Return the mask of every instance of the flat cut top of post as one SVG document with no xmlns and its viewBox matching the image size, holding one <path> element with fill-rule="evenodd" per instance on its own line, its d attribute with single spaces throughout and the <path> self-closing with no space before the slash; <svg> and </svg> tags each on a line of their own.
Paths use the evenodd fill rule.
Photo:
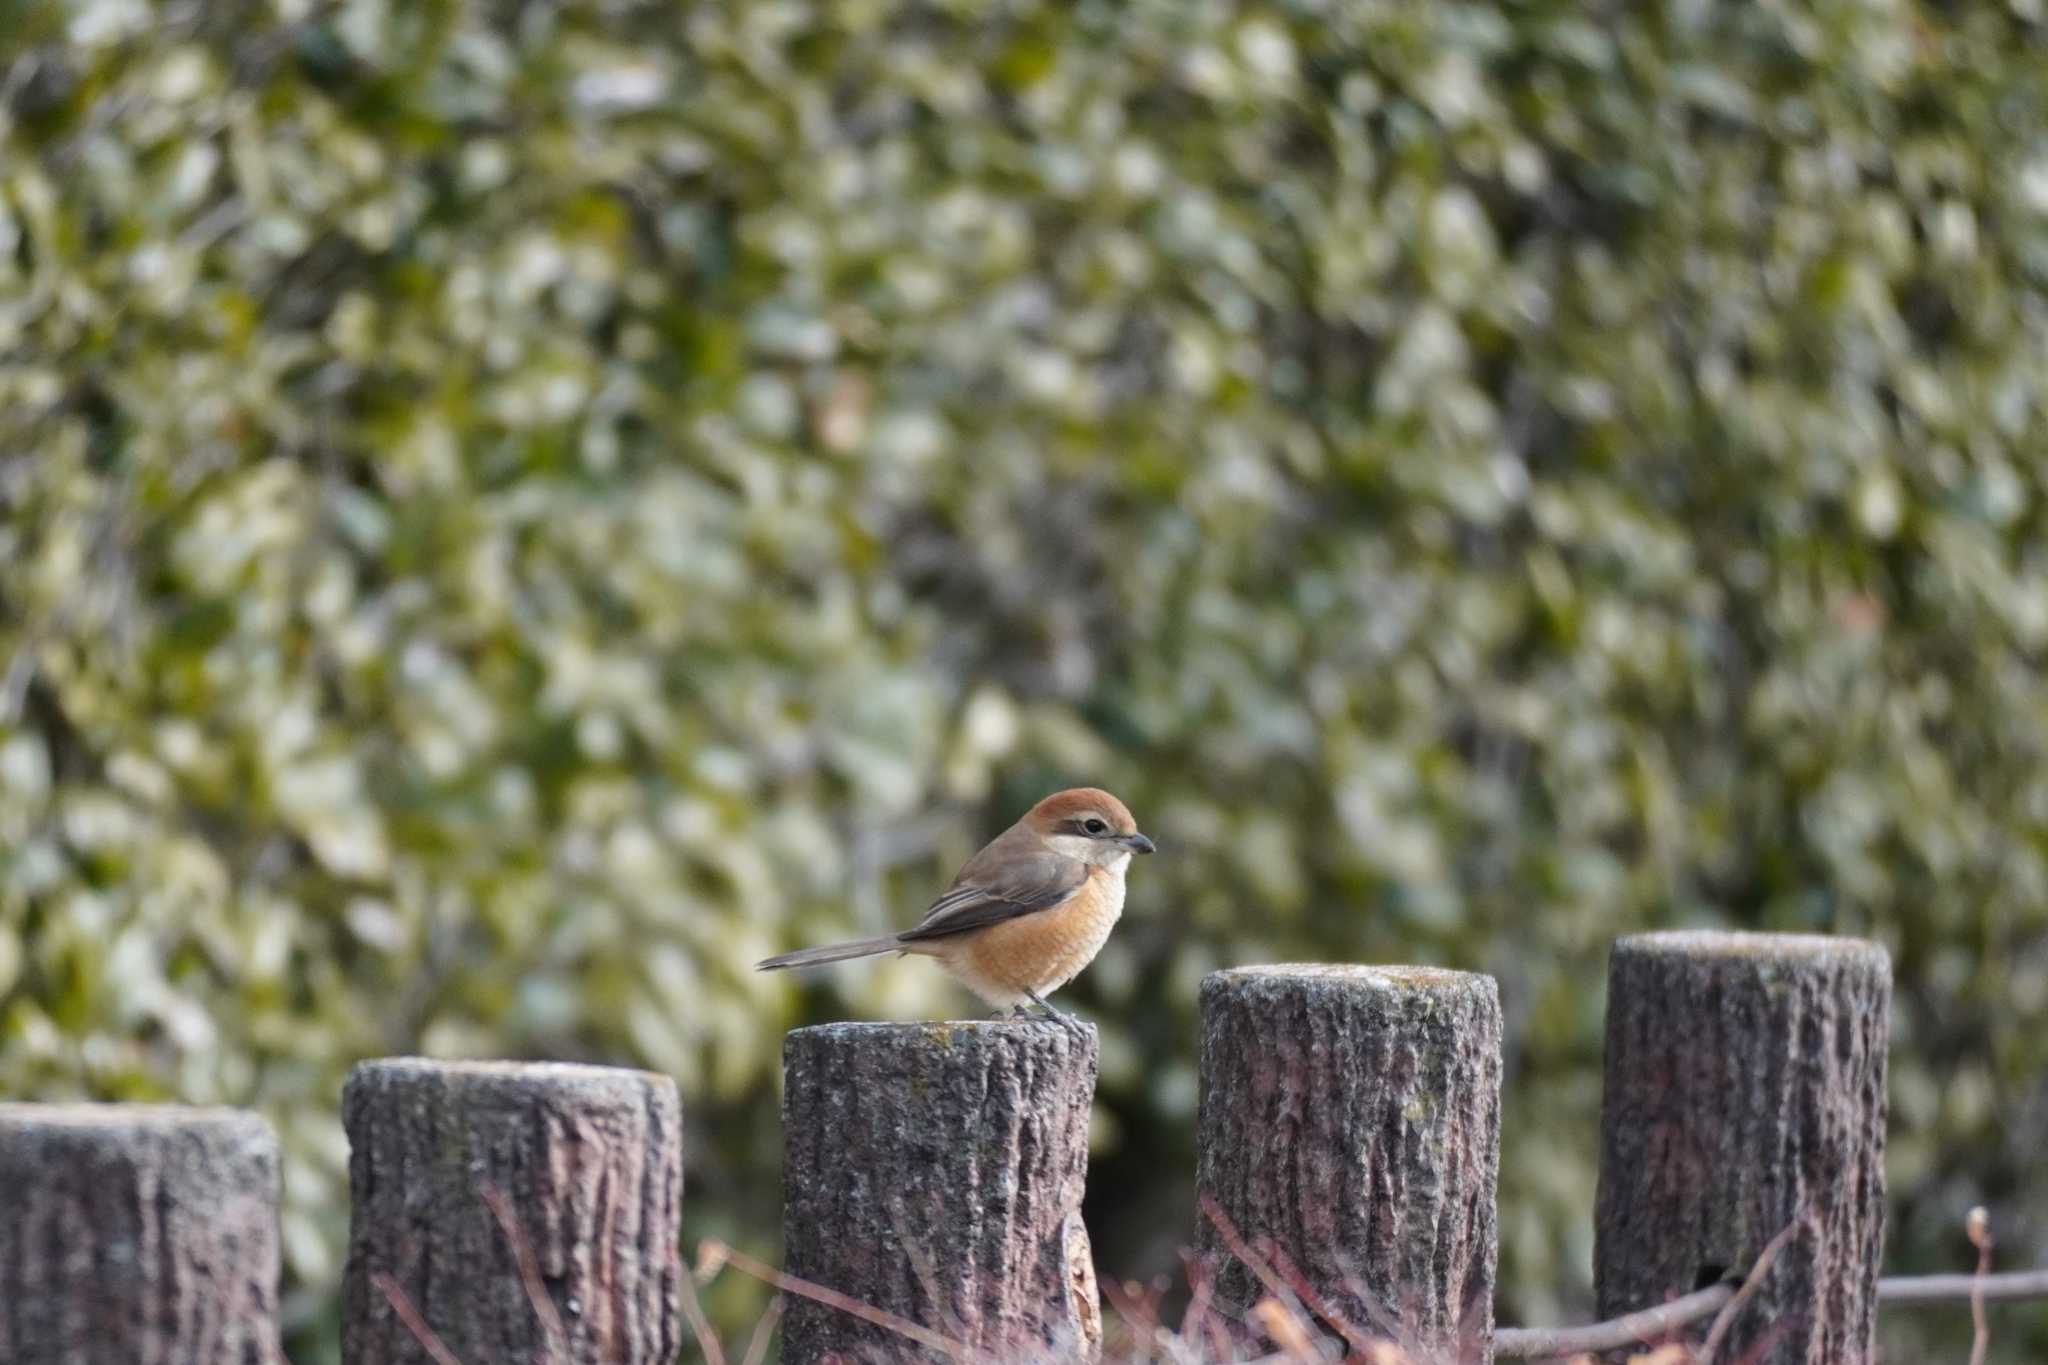
<svg viewBox="0 0 2048 1365">
<path fill-rule="evenodd" d="M 361 1061 L 352 1069 L 357 1073 L 378 1073 L 388 1075 L 428 1075 L 445 1078 L 583 1085 L 594 1083 L 611 1083 L 628 1079 L 666 1083 L 670 1080 L 659 1073 L 632 1068 L 550 1061 L 447 1060 L 419 1057 L 389 1057 Z"/>
<path fill-rule="evenodd" d="M 1623 936 L 1615 941 L 1616 953 L 1683 956 L 1692 958 L 1821 959 L 1889 960 L 1883 946 L 1863 938 L 1812 934 L 1693 929 L 1660 931 Z"/>
<path fill-rule="evenodd" d="M 1327 982 L 1371 989 L 1408 992 L 1463 993 L 1482 986 L 1491 990 L 1492 979 L 1482 974 L 1425 966 L 1305 963 L 1259 965 L 1229 968 L 1210 973 L 1207 980 L 1219 985 L 1275 981 Z"/>
<path fill-rule="evenodd" d="M 161 1104 L 79 1102 L 60 1104 L 0 1102 L 0 1126 L 91 1128 L 109 1129 L 160 1128 L 206 1125 L 267 1127 L 263 1119 L 253 1112 L 226 1107 L 201 1107 Z"/>
<path fill-rule="evenodd" d="M 976 1040 L 1040 1036 L 1048 1030 L 1058 1034 L 1068 1033 L 1068 1026 L 1051 1019 L 1026 1018 L 1017 1020 L 904 1021 L 844 1021 L 790 1029 L 789 1038 L 838 1038 L 850 1040 L 907 1040 L 921 1038 L 941 1044 L 949 1044 L 964 1037 Z M 1095 1025 L 1083 1022 L 1080 1026 L 1090 1034 L 1096 1033 Z"/>
</svg>

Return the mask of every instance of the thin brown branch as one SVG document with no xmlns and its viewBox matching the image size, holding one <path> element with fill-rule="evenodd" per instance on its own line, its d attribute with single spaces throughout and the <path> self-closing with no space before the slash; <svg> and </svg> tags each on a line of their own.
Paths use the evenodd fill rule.
<svg viewBox="0 0 2048 1365">
<path fill-rule="evenodd" d="M 756 1324 L 741 1365 L 760 1365 L 766 1358 L 768 1347 L 775 1328 L 783 1315 L 785 1300 L 779 1295 L 772 1299 Z"/>
<path fill-rule="evenodd" d="M 1497 1357 L 1544 1358 L 1589 1354 L 1632 1347 L 1648 1343 L 1716 1313 L 1736 1295 L 1734 1285 L 1718 1284 L 1666 1303 L 1609 1320 L 1586 1325 L 1560 1328 L 1501 1328 L 1494 1333 L 1494 1353 Z"/>
<path fill-rule="evenodd" d="M 900 1245 L 911 1262 L 913 1273 L 938 1319 L 938 1329 L 947 1334 L 957 1336 L 961 1332 L 962 1324 L 946 1305 L 946 1298 L 941 1292 L 936 1271 L 928 1254 L 911 1232 L 900 1201 L 893 1201 L 888 1210 Z"/>
<path fill-rule="evenodd" d="M 377 1271 L 371 1274 L 371 1283 L 382 1293 L 392 1310 L 419 1344 L 433 1359 L 437 1365 L 462 1365 L 461 1361 L 441 1340 L 426 1322 L 394 1279 L 387 1272 Z"/>
<path fill-rule="evenodd" d="M 1251 1318 L 1270 1341 L 1279 1347 L 1281 1355 L 1299 1362 L 1312 1362 L 1321 1359 L 1316 1336 L 1310 1331 L 1300 1316 L 1277 1298 L 1267 1297 L 1257 1302 L 1251 1311 Z"/>
<path fill-rule="evenodd" d="M 1182 1255 L 1191 1293 L 1177 1335 L 1177 1340 L 1181 1347 L 1199 1352 L 1212 1320 L 1210 1305 L 1214 1271 L 1206 1259 L 1185 1251 Z"/>
<path fill-rule="evenodd" d="M 1796 1218 L 1770 1240 L 1759 1254 L 1740 1288 L 1716 1318 L 1699 1355 L 1700 1365 L 1711 1365 L 1740 1312 L 1760 1289 L 1774 1260 L 1801 1228 L 1803 1220 Z"/>
<path fill-rule="evenodd" d="M 1497 1357 L 1538 1359 L 1622 1349 L 1645 1343 L 1717 1313 L 1735 1294 L 1735 1286 L 1722 1283 L 1652 1308 L 1600 1322 L 1568 1327 L 1509 1327 L 1495 1330 L 1493 1351 Z M 1990 1274 L 1944 1274 L 1884 1277 L 1877 1283 L 1880 1304 L 1905 1307 L 1952 1302 L 1998 1302 L 2048 1299 L 2048 1269 Z"/>
<path fill-rule="evenodd" d="M 1970 1365 L 1983 1365 L 1988 1349 L 1990 1334 L 1982 1287 L 1984 1279 L 1990 1274 L 1994 1244 L 1987 1210 L 1981 1206 L 1972 1208 L 1966 1221 L 1967 1235 L 1978 1251 L 1978 1261 L 1970 1299 L 1974 1332 Z"/>
<path fill-rule="evenodd" d="M 1288 1284 L 1310 1313 L 1331 1326 L 1344 1340 L 1352 1352 L 1361 1356 L 1368 1356 L 1373 1346 L 1372 1339 L 1345 1318 L 1317 1292 L 1284 1249 L 1270 1239 L 1262 1239 L 1262 1246 L 1276 1271 Z"/>
<path fill-rule="evenodd" d="M 485 1182 L 478 1186 L 478 1194 L 491 1211 L 512 1251 L 522 1285 L 547 1340 L 550 1356 L 566 1365 L 570 1357 L 568 1337 L 558 1310 L 545 1285 L 533 1247 L 509 1200 L 495 1184 Z"/>
<path fill-rule="evenodd" d="M 699 1346 L 706 1365 L 725 1365 L 723 1347 L 705 1315 L 696 1288 L 694 1277 L 686 1274 L 681 1277 L 681 1306 Z"/>
<path fill-rule="evenodd" d="M 1879 1281 L 1878 1296 L 1882 1304 L 1909 1305 L 1980 1299 L 1985 1302 L 2024 1300 L 2048 1298 L 2048 1269 L 1982 1275 L 1962 1274 L 1942 1274 L 1919 1276 L 1887 1277 Z"/>
<path fill-rule="evenodd" d="M 1201 1204 L 1202 1212 L 1212 1223 L 1231 1254 L 1254 1274 L 1276 1302 L 1293 1320 L 1291 1326 L 1308 1335 L 1313 1335 L 1300 1303 L 1290 1288 L 1283 1283 L 1268 1263 L 1248 1246 L 1234 1224 L 1214 1199 L 1204 1195 Z"/>
<path fill-rule="evenodd" d="M 1143 1294 L 1135 1282 L 1119 1282 L 1113 1277 L 1105 1277 L 1100 1283 L 1101 1293 L 1126 1333 L 1149 1346 L 1157 1343 L 1160 1330 L 1157 1318 L 1157 1295 Z"/>
<path fill-rule="evenodd" d="M 725 1244 L 708 1239 L 702 1245 L 722 1263 L 728 1263 L 742 1272 L 784 1291 L 839 1310 L 959 1361 L 981 1361 L 985 1359 L 979 1351 L 909 1320 L 859 1301 L 837 1291 L 776 1270 Z"/>
</svg>

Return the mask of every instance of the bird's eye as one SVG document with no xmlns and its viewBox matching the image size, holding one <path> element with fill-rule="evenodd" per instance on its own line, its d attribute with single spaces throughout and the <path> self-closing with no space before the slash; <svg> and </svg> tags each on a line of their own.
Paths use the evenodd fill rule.
<svg viewBox="0 0 2048 1365">
<path fill-rule="evenodd" d="M 1104 821 L 1098 818 L 1090 818 L 1085 823 L 1084 828 L 1090 835 L 1099 835 L 1107 831 L 1107 827 Z"/>
</svg>

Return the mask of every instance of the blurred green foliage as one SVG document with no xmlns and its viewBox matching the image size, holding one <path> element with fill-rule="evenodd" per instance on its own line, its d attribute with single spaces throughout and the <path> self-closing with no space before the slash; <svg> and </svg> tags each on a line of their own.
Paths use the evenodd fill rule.
<svg viewBox="0 0 2048 1365">
<path fill-rule="evenodd" d="M 1092 1217 L 1108 1272 L 1150 1272 L 1187 1236 L 1194 982 L 1213 965 L 1293 957 L 1441 962 L 1498 974 L 1511 1021 L 1502 1231 L 1504 1318 L 1547 1319 L 1585 1306 L 1604 947 L 1621 930 L 1714 923 L 1874 934 L 1896 954 L 1892 1268 L 1962 1267 L 1962 1211 L 1988 1201 L 2012 1262 L 2048 1255 L 2039 1135 L 2048 1104 L 2048 41 L 2041 4 L 1134 3 L 187 3 L 7 1 L 0 24 L 0 1091 L 255 1104 L 288 1143 L 287 1247 L 303 1322 L 329 1314 L 346 1211 L 336 1089 L 351 1059 L 399 1050 L 633 1060 L 676 1075 L 693 1113 L 688 1233 L 773 1246 L 777 1037 L 802 1018 L 964 1008 L 921 962 L 841 969 L 807 985 L 748 970 L 774 948 L 908 922 L 958 859 L 1048 788 L 1095 780 L 1125 795 L 1166 852 L 1138 867 L 1126 929 L 1070 995 L 1106 1032 Z M 2006 1309 L 2000 1348 L 2048 1344 L 2044 1313 Z M 1886 1316 L 1895 1350 L 1935 1324 Z"/>
</svg>

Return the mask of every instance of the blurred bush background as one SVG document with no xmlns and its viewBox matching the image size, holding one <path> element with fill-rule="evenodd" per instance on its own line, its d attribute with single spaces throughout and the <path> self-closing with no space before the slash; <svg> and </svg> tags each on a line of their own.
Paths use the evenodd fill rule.
<svg viewBox="0 0 2048 1365">
<path fill-rule="evenodd" d="M 1962 1212 L 1989 1203 L 2009 1266 L 2048 1257 L 2048 688 L 2048 38 L 2042 4 L 1135 3 L 235 3 L 6 0 L 0 26 L 0 1092 L 254 1104 L 282 1130 L 298 1358 L 328 1359 L 346 1192 L 335 1096 L 353 1058 L 408 1050 L 636 1062 L 677 1076 L 692 1115 L 687 1232 L 775 1250 L 778 1036 L 802 1020 L 972 1009 L 921 962 L 763 979 L 748 964 L 775 948 L 908 922 L 962 856 L 1050 788 L 1096 781 L 1125 795 L 1165 852 L 1138 868 L 1125 928 L 1067 999 L 1104 1028 L 1092 1219 L 1106 1272 L 1165 1271 L 1188 1234 L 1194 983 L 1214 965 L 1299 957 L 1437 962 L 1498 974 L 1511 1023 L 1502 1228 L 1504 1319 L 1549 1320 L 1586 1309 L 1605 944 L 1633 928 L 1720 924 L 1875 935 L 1896 955 L 1890 1269 L 1963 1268 Z M 1966 1314 L 1886 1315 L 1893 1355 L 1907 1358 Z M 2048 1310 L 2004 1308 L 1999 1351 L 2048 1349 Z"/>
</svg>

